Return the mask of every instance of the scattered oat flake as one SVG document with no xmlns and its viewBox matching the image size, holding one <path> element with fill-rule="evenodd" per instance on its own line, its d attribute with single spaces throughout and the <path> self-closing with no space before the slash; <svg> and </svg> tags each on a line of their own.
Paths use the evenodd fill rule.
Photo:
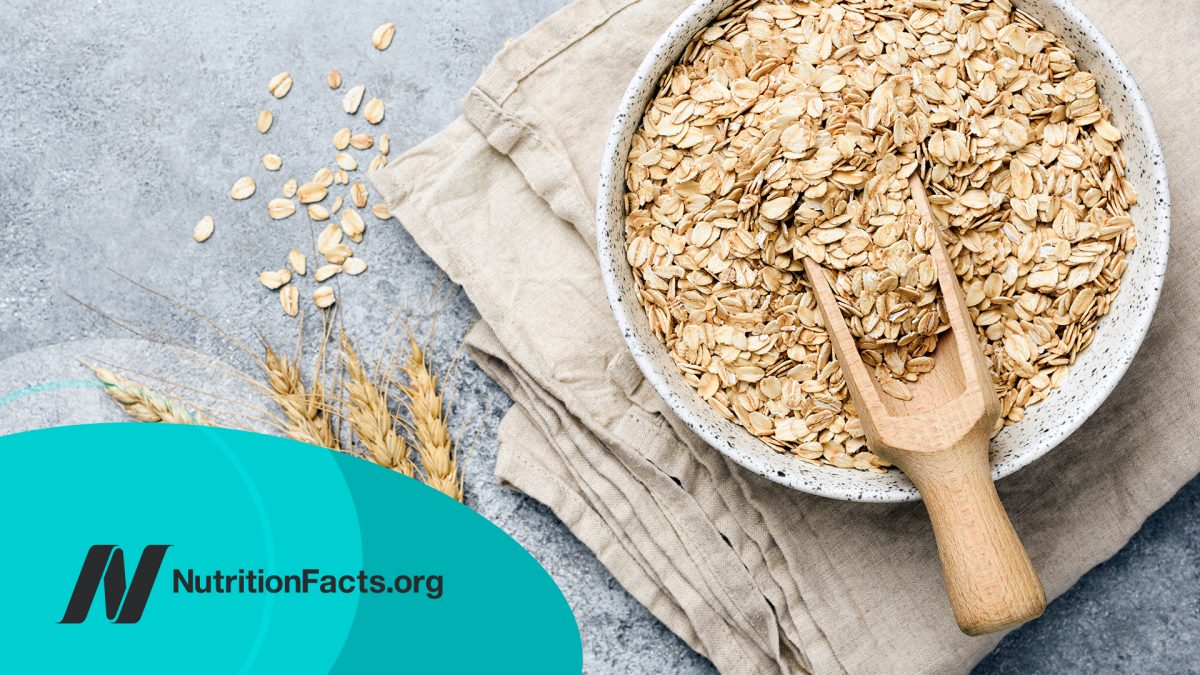
<svg viewBox="0 0 1200 675">
<path fill-rule="evenodd" d="M 341 243 L 329 247 L 324 251 L 322 251 L 322 255 L 331 263 L 340 264 L 353 255 L 353 251 L 347 244 Z"/>
<path fill-rule="evenodd" d="M 823 82 L 819 88 L 822 93 L 833 93 L 841 91 L 847 85 L 847 81 L 845 77 L 841 75 L 834 75 Z"/>
<path fill-rule="evenodd" d="M 350 137 L 349 142 L 350 146 L 358 150 L 365 150 L 370 148 L 374 145 L 374 141 L 371 135 L 359 133 Z"/>
<path fill-rule="evenodd" d="M 282 187 L 282 194 L 286 197 L 290 198 L 296 195 L 298 185 L 296 179 L 288 179 Z"/>
<path fill-rule="evenodd" d="M 365 184 L 361 182 L 355 182 L 351 187 L 350 194 L 355 207 L 359 208 L 363 208 L 366 206 L 368 198 L 368 193 Z"/>
<path fill-rule="evenodd" d="M 329 88 L 335 90 L 340 88 L 342 80 L 340 72 L 336 69 L 330 69 L 326 75 L 326 82 Z"/>
<path fill-rule="evenodd" d="M 314 290 L 313 297 L 314 304 L 321 309 L 325 309 L 331 307 L 336 301 L 334 294 L 333 289 L 327 286 L 320 286 Z"/>
<path fill-rule="evenodd" d="M 343 270 L 342 266 L 337 264 L 326 264 L 320 266 L 314 273 L 314 279 L 318 282 L 322 282 L 334 276 Z"/>
<path fill-rule="evenodd" d="M 344 234 L 340 226 L 336 223 L 331 223 L 318 235 L 317 242 L 317 249 L 322 253 L 330 247 L 341 242 Z"/>
<path fill-rule="evenodd" d="M 396 30 L 396 24 L 389 22 L 379 26 L 372 32 L 371 40 L 374 47 L 378 50 L 382 51 L 387 49 L 390 45 L 394 37 Z"/>
<path fill-rule="evenodd" d="M 390 151 L 390 136 L 387 134 L 381 134 L 379 138 L 378 149 L 379 153 L 384 156 L 388 155 Z"/>
<path fill-rule="evenodd" d="M 248 198 L 253 195 L 256 189 L 255 181 L 250 177 L 246 176 L 239 179 L 235 182 L 230 191 L 231 198 L 235 200 L 243 200 Z"/>
<path fill-rule="evenodd" d="M 760 210 L 760 215 L 765 218 L 773 220 L 779 220 L 789 213 L 792 206 L 795 201 L 794 198 L 785 196 L 770 200 L 763 205 Z"/>
<path fill-rule="evenodd" d="M 295 273 L 302 276 L 306 274 L 306 257 L 302 252 L 297 249 L 291 249 L 288 254 L 288 263 Z"/>
<path fill-rule="evenodd" d="M 373 158 L 369 165 L 368 170 L 373 171 L 377 170 L 387 165 L 387 156 L 380 154 Z"/>
<path fill-rule="evenodd" d="M 214 221 L 211 215 L 205 215 L 195 226 L 193 232 L 193 237 L 195 241 L 201 243 L 209 239 L 212 235 L 214 231 Z"/>
<path fill-rule="evenodd" d="M 327 188 L 321 184 L 315 183 L 306 183 L 297 188 L 297 196 L 302 204 L 308 204 L 318 202 L 324 199 L 327 194 Z"/>
<path fill-rule="evenodd" d="M 1116 143 L 1122 139 L 1122 132 L 1108 120 L 1103 118 L 1098 120 L 1093 124 L 1093 128 L 1100 137 L 1112 143 Z"/>
<path fill-rule="evenodd" d="M 287 268 L 271 271 L 265 271 L 259 274 L 259 281 L 266 287 L 271 290 L 276 290 L 288 283 L 291 279 L 291 273 Z"/>
<path fill-rule="evenodd" d="M 335 198 L 330 208 L 330 213 L 336 213 L 340 210 L 343 205 L 343 197 L 340 195 Z"/>
<path fill-rule="evenodd" d="M 272 78 L 269 82 L 268 87 L 269 91 L 275 98 L 280 99 L 287 95 L 291 88 L 293 83 L 291 76 L 286 72 L 281 72 Z"/>
<path fill-rule="evenodd" d="M 282 158 L 277 155 L 268 153 L 262 156 L 262 163 L 265 168 L 270 171 L 279 171 L 282 165 Z"/>
<path fill-rule="evenodd" d="M 358 169 L 358 163 L 349 153 L 341 152 L 335 156 L 335 162 L 343 171 L 352 171 Z"/>
<path fill-rule="evenodd" d="M 963 206 L 974 209 L 981 209 L 985 208 L 990 204 L 987 195 L 981 190 L 976 189 L 966 192 L 961 198 L 961 202 Z"/>
<path fill-rule="evenodd" d="M 314 175 L 311 182 L 327 188 L 333 183 L 333 174 L 331 170 L 326 167 L 321 167 Z"/>
<path fill-rule="evenodd" d="M 298 301 L 299 295 L 297 287 L 289 283 L 281 288 L 279 292 L 279 298 L 281 306 L 285 314 L 291 317 L 297 316 L 298 312 Z"/>
<path fill-rule="evenodd" d="M 257 120 L 257 130 L 261 133 L 267 133 L 273 123 L 273 113 L 268 110 L 263 110 L 259 112 Z"/>
<path fill-rule="evenodd" d="M 365 224 L 361 217 L 354 209 L 342 209 L 340 224 L 342 230 L 349 239 L 356 243 L 361 243 L 365 228 Z"/>
<path fill-rule="evenodd" d="M 345 273 L 352 276 L 359 275 L 367 269 L 367 263 L 362 259 L 355 257 L 350 257 L 344 262 L 342 266 Z"/>
<path fill-rule="evenodd" d="M 322 205 L 316 203 L 307 205 L 307 213 L 310 219 L 314 221 L 324 221 L 330 219 L 330 211 Z"/>
<path fill-rule="evenodd" d="M 295 204 L 292 200 L 284 198 L 274 198 L 268 204 L 268 213 L 271 218 L 277 220 L 289 217 L 295 213 L 296 208 Z"/>
<path fill-rule="evenodd" d="M 348 114 L 355 114 L 358 110 L 365 93 L 365 85 L 358 85 L 348 90 L 343 98 L 342 106 L 344 111 Z"/>
<path fill-rule="evenodd" d="M 333 147 L 338 151 L 345 150 L 349 145 L 351 141 L 351 130 L 347 127 L 343 127 L 337 132 L 335 134 L 333 138 Z"/>
<path fill-rule="evenodd" d="M 384 104 L 382 100 L 377 98 L 372 98 L 363 109 L 363 116 L 366 121 L 373 125 L 379 124 L 384 119 Z"/>
<path fill-rule="evenodd" d="M 378 203 L 371 207 L 372 214 L 378 219 L 383 220 L 387 220 L 392 217 L 391 213 L 385 203 Z"/>
<path fill-rule="evenodd" d="M 882 390 L 890 396 L 900 400 L 911 400 L 913 396 L 909 389 L 902 381 L 890 378 L 884 380 L 881 384 Z"/>
</svg>

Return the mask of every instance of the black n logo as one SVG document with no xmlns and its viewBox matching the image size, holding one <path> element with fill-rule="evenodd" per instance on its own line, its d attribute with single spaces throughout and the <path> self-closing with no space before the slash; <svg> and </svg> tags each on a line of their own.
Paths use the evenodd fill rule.
<svg viewBox="0 0 1200 675">
<path fill-rule="evenodd" d="M 106 615 L 114 623 L 135 623 L 140 619 L 167 549 L 171 545 L 149 545 L 145 547 L 132 579 L 127 588 L 123 552 L 117 545 L 93 545 L 88 551 L 65 613 L 60 623 L 81 623 L 85 620 L 102 581 L 104 586 Z"/>
</svg>

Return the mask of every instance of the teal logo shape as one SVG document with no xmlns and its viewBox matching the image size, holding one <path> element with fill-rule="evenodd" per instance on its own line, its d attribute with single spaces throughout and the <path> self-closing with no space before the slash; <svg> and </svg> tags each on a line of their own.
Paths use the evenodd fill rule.
<svg viewBox="0 0 1200 675">
<path fill-rule="evenodd" d="M 225 673 L 289 672 L 524 673 L 580 673 L 583 658 L 578 628 L 563 594 L 533 557 L 496 526 L 464 506 L 417 482 L 358 458 L 274 437 L 214 428 L 130 423 L 65 427 L 0 437 L 0 536 L 7 552 L 0 559 L 0 591 L 6 602 L 0 617 L 0 672 L 89 672 L 118 667 L 122 672 Z"/>
</svg>

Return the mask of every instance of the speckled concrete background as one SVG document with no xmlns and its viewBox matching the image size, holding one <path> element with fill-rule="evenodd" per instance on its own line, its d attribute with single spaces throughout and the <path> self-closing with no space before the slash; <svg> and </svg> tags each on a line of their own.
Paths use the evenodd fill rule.
<svg viewBox="0 0 1200 675">
<path fill-rule="evenodd" d="M 265 216 L 265 202 L 289 176 L 303 179 L 333 160 L 330 137 L 346 120 L 336 95 L 322 84 L 329 67 L 339 67 L 347 85 L 362 83 L 387 102 L 387 118 L 378 130 L 392 134 L 394 153 L 410 147 L 454 119 L 459 99 L 494 52 L 566 1 L 518 0 L 503 3 L 474 0 L 362 2 L 349 6 L 307 0 L 285 3 L 139 3 L 123 0 L 58 5 L 8 0 L 0 38 L 0 254 L 1 357 L 30 364 L 78 352 L 52 346 L 85 338 L 129 337 L 70 295 L 245 366 L 237 347 L 203 322 L 123 280 L 118 272 L 181 300 L 242 339 L 253 340 L 255 327 L 278 344 L 292 344 L 298 323 L 281 316 L 275 296 L 258 286 L 256 271 L 280 266 L 289 247 L 308 248 L 312 233 L 303 215 L 275 222 Z M 1152 519 L 1116 558 L 1092 572 L 1036 622 L 1009 636 L 976 673 L 1198 672 L 1200 665 L 1200 483 L 1194 482 Z M 623 591 L 585 548 L 543 506 L 498 487 L 491 473 L 496 450 L 494 428 L 510 401 L 470 363 L 464 361 L 457 373 L 456 420 L 466 433 L 468 502 L 532 551 L 560 584 L 581 623 L 588 672 L 709 672 L 710 668 Z M 402 306 L 420 322 L 440 307 L 435 350 L 439 366 L 448 367 L 475 312 L 461 292 L 449 286 L 397 223 L 368 220 L 368 234 L 359 252 L 372 266 L 365 276 L 338 281 L 344 324 L 367 352 L 382 345 L 391 313 Z M 373 27 L 392 20 L 400 26 L 391 50 L 379 54 L 368 45 Z M 290 70 L 297 84 L 283 102 L 269 98 L 265 82 L 280 70 Z M 259 182 L 259 195 L 243 203 L 226 197 L 235 178 L 249 174 Z M 190 242 L 191 226 L 207 212 L 218 222 L 215 236 L 203 247 Z M 276 112 L 275 127 L 264 137 L 253 128 L 257 111 L 265 106 Z M 284 157 L 284 171 L 271 175 L 257 161 L 267 151 Z M 53 406 L 38 412 L 52 423 Z"/>
</svg>

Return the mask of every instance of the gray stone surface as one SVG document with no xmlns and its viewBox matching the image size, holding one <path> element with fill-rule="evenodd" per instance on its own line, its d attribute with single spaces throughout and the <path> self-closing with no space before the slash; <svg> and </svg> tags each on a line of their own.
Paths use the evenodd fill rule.
<svg viewBox="0 0 1200 675">
<path fill-rule="evenodd" d="M 9 0 L 0 36 L 0 249 L 5 271 L 0 276 L 0 356 L 25 367 L 80 353 L 80 347 L 53 347 L 82 339 L 130 336 L 70 297 L 143 324 L 142 330 L 184 340 L 243 368 L 249 361 L 221 331 L 253 341 L 256 329 L 280 345 L 292 344 L 298 324 L 281 316 L 275 296 L 257 285 L 256 271 L 280 266 L 289 247 L 311 248 L 312 230 L 303 214 L 278 223 L 265 217 L 265 204 L 287 177 L 305 178 L 332 160 L 330 137 L 346 120 L 336 95 L 322 85 L 325 69 L 338 67 L 348 85 L 363 83 L 388 104 L 384 130 L 401 152 L 453 120 L 459 99 L 495 50 L 562 5 L 564 0 L 327 3 L 308 1 L 286 3 L 139 3 L 128 0 L 54 5 Z M 1200 484 L 1193 482 L 1113 560 L 1090 573 L 1041 620 L 1012 635 L 976 672 L 1195 672 L 1200 656 Z M 589 672 L 705 672 L 712 669 L 630 598 L 587 550 L 541 505 L 497 486 L 491 473 L 496 451 L 495 425 L 511 402 L 467 360 L 456 371 L 455 423 L 466 432 L 468 503 L 508 531 L 539 558 L 561 586 L 579 618 Z M 343 323 L 369 354 L 383 345 L 391 314 L 400 311 L 422 324 L 438 313 L 435 350 L 439 367 L 448 367 L 475 312 L 464 293 L 441 280 L 440 272 L 396 223 L 368 220 L 369 230 L 360 252 L 372 265 L 367 275 L 339 280 Z M 213 320 L 218 329 L 121 279 L 119 272 L 180 300 Z M 368 45 L 372 27 L 389 19 L 400 26 L 392 49 L 380 54 Z M 248 173 L 259 182 L 259 195 L 243 203 L 226 197 L 233 180 Z M 286 68 L 297 82 L 283 102 L 267 96 L 266 81 Z M 218 230 L 203 247 L 190 242 L 191 226 L 206 212 L 215 216 Z M 266 137 L 254 131 L 255 113 L 265 107 L 276 111 L 276 125 Z M 265 151 L 284 156 L 284 171 L 271 175 L 257 162 Z M 50 422 L 69 409 L 42 401 L 37 412 Z M 82 343 L 86 354 L 108 351 L 105 342 Z M 312 345 L 316 315 L 309 312 L 308 343 Z M 180 376 L 157 360 L 159 374 Z"/>
</svg>

